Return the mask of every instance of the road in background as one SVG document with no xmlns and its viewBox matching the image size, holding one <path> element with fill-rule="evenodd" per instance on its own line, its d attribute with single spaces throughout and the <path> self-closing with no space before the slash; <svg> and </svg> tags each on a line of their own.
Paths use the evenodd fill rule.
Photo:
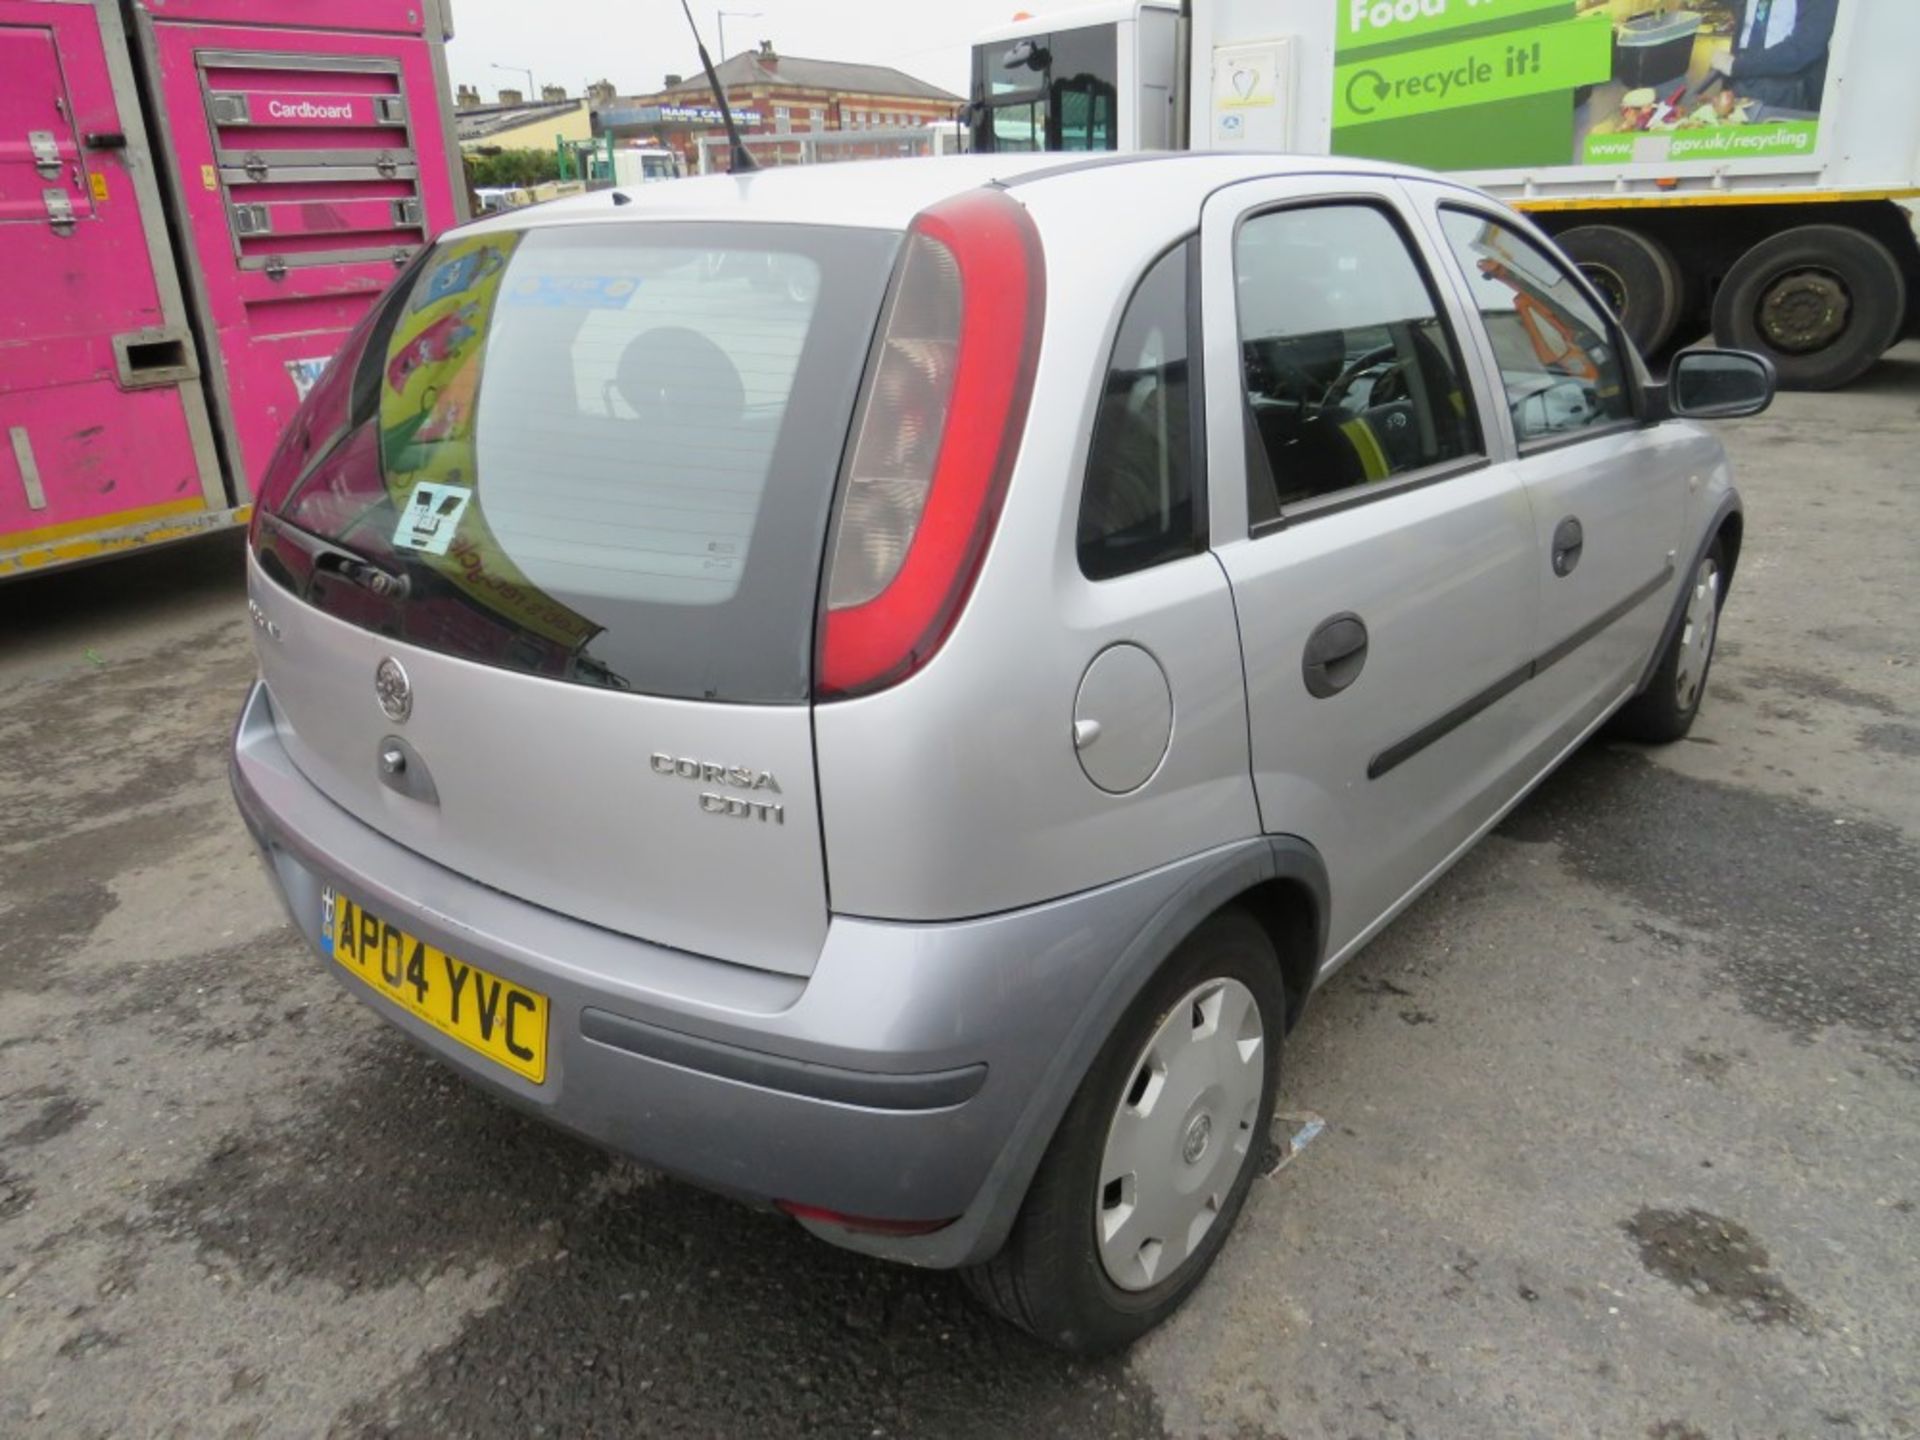
<svg viewBox="0 0 1920 1440">
<path fill-rule="evenodd" d="M 1849 393 L 1783 396 L 1770 415 L 1727 428 L 1750 510 L 1747 540 L 1706 708 L 1690 742 L 1662 751 L 1591 745 L 1323 991 L 1289 1042 L 1284 1104 L 1325 1115 L 1328 1133 L 1255 1195 L 1217 1270 L 1184 1315 L 1122 1359 L 1081 1365 L 1042 1351 L 971 1309 L 950 1277 L 888 1268 L 813 1243 L 788 1222 L 679 1187 L 538 1126 L 454 1080 L 348 996 L 294 936 L 258 868 L 225 786 L 225 737 L 251 673 L 237 536 L 0 589 L 0 1434 L 297 1436 L 317 1434 L 1400 1437 L 1879 1437 L 1920 1434 L 1920 631 L 1920 347 L 1909 346 Z"/>
</svg>

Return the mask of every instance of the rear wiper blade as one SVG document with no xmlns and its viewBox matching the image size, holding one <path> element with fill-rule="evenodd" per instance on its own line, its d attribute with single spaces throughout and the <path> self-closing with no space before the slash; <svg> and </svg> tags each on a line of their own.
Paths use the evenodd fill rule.
<svg viewBox="0 0 1920 1440">
<path fill-rule="evenodd" d="M 316 568 L 337 573 L 344 579 L 383 598 L 398 600 L 405 599 L 411 591 L 411 580 L 407 575 L 390 572 L 343 551 L 332 551 L 316 558 Z"/>
<path fill-rule="evenodd" d="M 298 526 L 277 515 L 267 515 L 264 522 L 309 556 L 316 572 L 334 575 L 383 598 L 398 600 L 405 599 L 412 589 L 410 576 L 392 572 L 370 562 L 361 556 Z"/>
</svg>

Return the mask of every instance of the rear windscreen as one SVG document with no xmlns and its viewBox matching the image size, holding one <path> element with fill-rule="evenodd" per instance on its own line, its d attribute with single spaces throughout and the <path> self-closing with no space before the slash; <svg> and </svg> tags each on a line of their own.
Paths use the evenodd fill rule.
<svg viewBox="0 0 1920 1440">
<path fill-rule="evenodd" d="M 793 701 L 807 696 L 821 550 L 850 415 L 899 236 L 809 225 L 585 224 L 489 234 L 444 242 L 404 279 L 313 391 L 263 487 L 259 551 L 268 573 L 315 605 L 385 635 L 500 666 L 649 694 L 753 702 Z"/>
</svg>

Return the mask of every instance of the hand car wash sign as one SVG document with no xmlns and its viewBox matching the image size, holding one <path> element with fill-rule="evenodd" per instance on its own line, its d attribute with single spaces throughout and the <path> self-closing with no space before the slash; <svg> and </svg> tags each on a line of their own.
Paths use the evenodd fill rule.
<svg viewBox="0 0 1920 1440">
<path fill-rule="evenodd" d="M 1742 73 L 1774 69 L 1783 30 L 1799 49 L 1823 54 L 1835 6 L 1779 0 L 1700 0 L 1684 11 L 1642 14 L 1645 0 L 1335 0 L 1338 12 L 1334 98 L 1334 147 L 1337 153 L 1393 159 L 1447 171 L 1809 154 L 1817 137 L 1819 92 L 1796 108 L 1771 86 Z M 1731 77 L 1722 75 L 1726 53 L 1732 52 Z"/>
</svg>

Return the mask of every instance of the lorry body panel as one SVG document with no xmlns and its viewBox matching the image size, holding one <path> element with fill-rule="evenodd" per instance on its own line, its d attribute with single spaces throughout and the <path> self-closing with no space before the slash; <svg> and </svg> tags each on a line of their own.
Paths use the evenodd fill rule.
<svg viewBox="0 0 1920 1440">
<path fill-rule="evenodd" d="M 224 359 L 212 391 L 224 432 L 236 502 L 248 500 L 292 411 L 355 322 L 432 233 L 455 218 L 443 127 L 433 125 L 433 67 L 416 6 L 361 0 L 346 8 L 364 29 L 348 34 L 311 29 L 312 7 L 296 3 L 245 6 L 246 21 L 221 19 L 242 8 L 222 0 L 148 10 L 141 21 L 143 55 L 171 153 L 168 182 L 191 239 L 188 264 L 207 341 Z"/>
<path fill-rule="evenodd" d="M 227 505 L 187 326 L 185 302 L 172 267 L 139 108 L 126 73 L 123 31 L 112 7 L 0 0 L 0 266 L 9 278 L 9 301 L 0 324 L 0 575 L 17 565 L 54 563 L 96 529 L 121 524 L 174 527 L 204 524 Z"/>
<path fill-rule="evenodd" d="M 0 577 L 106 555 L 247 520 L 253 487 L 293 409 L 344 337 L 409 257 L 465 210 L 449 135 L 443 9 L 402 0 L 340 0 L 316 29 L 314 5 L 296 0 L 138 0 L 0 0 L 0 257 L 20 296 L 0 333 Z"/>
<path fill-rule="evenodd" d="M 1599 159 L 1609 143 L 1602 128 L 1614 119 L 1605 102 L 1646 76 L 1641 48 L 1620 42 L 1625 5 L 1610 2 L 1576 13 L 1569 0 L 1525 0 L 1509 8 L 1508 29 L 1475 28 L 1480 47 L 1454 39 L 1455 13 L 1468 11 L 1462 0 L 1397 7 L 1341 0 L 1205 0 L 1194 7 L 1191 70 L 1196 148 L 1224 148 L 1216 123 L 1233 98 L 1217 89 L 1213 56 L 1223 47 L 1283 46 L 1280 106 L 1291 110 L 1295 149 L 1402 159 L 1447 172 L 1510 200 L 1587 197 L 1596 201 L 1700 193 L 1702 198 L 1767 191 L 1874 192 L 1920 190 L 1920 88 L 1912 83 L 1912 57 L 1920 51 L 1920 8 L 1899 0 L 1840 0 L 1835 19 L 1823 94 L 1813 112 L 1774 106 L 1781 119 L 1769 122 L 1765 106 L 1750 125 L 1615 134 L 1612 145 L 1631 148 L 1631 158 L 1612 164 Z M 1385 82 L 1402 83 L 1482 61 L 1503 72 L 1509 47 L 1576 34 L 1571 25 L 1615 30 L 1614 48 L 1584 45 L 1567 84 L 1543 76 L 1540 89 L 1479 104 L 1460 104 L 1460 90 L 1396 97 L 1397 118 L 1361 123 L 1341 91 L 1378 73 Z M 1509 164 L 1474 163 L 1504 127 L 1530 127 L 1522 147 L 1570 141 L 1562 163 L 1540 158 Z M 1706 89 L 1707 53 L 1716 37 L 1699 30 L 1681 71 L 1658 77 L 1661 100 Z M 1386 26 L 1354 25 L 1355 14 L 1392 9 L 1395 18 Z M 1525 89 L 1526 79 L 1496 73 L 1491 87 Z"/>
</svg>

